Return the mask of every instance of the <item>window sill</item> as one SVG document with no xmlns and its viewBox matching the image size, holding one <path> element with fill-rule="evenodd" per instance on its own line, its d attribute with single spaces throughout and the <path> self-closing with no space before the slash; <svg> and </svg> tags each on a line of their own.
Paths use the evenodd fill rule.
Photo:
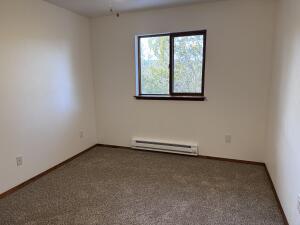
<svg viewBox="0 0 300 225">
<path fill-rule="evenodd" d="M 173 100 L 190 101 L 207 101 L 207 98 L 203 96 L 179 96 L 161 95 L 141 95 L 137 96 L 133 96 L 138 100 Z"/>
</svg>

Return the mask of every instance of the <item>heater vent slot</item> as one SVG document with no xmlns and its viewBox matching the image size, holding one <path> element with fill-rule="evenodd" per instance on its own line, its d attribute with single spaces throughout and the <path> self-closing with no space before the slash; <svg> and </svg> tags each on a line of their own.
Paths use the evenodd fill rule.
<svg viewBox="0 0 300 225">
<path fill-rule="evenodd" d="M 133 138 L 132 141 L 132 148 L 144 150 L 165 152 L 181 154 L 194 155 L 198 155 L 198 145 L 194 143 L 184 143 L 165 141 L 157 140 L 153 140 L 141 138 Z"/>
</svg>

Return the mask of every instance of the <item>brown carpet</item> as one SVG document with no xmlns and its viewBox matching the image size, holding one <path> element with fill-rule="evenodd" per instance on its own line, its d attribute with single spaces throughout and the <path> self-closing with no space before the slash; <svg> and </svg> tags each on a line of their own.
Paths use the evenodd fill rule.
<svg viewBox="0 0 300 225">
<path fill-rule="evenodd" d="M 7 225 L 255 225 L 276 225 L 283 224 L 282 218 L 263 166 L 259 166 L 228 162 L 205 159 L 194 157 L 120 149 L 97 147 L 13 194 L 0 200 L 0 225 Z"/>
</svg>

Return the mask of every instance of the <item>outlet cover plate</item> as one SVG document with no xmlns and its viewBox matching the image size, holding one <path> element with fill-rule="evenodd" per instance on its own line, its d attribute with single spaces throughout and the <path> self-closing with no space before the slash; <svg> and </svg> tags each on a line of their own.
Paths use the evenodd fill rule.
<svg viewBox="0 0 300 225">
<path fill-rule="evenodd" d="M 299 193 L 297 200 L 297 206 L 298 212 L 300 215 L 300 195 Z"/>
<path fill-rule="evenodd" d="M 16 160 L 17 166 L 22 166 L 23 162 L 23 157 L 22 156 L 18 156 L 17 158 L 16 156 Z"/>
<path fill-rule="evenodd" d="M 226 144 L 230 144 L 232 141 L 232 135 L 225 135 L 225 142 Z"/>
<path fill-rule="evenodd" d="M 80 131 L 80 138 L 84 138 L 84 132 L 82 131 Z"/>
</svg>

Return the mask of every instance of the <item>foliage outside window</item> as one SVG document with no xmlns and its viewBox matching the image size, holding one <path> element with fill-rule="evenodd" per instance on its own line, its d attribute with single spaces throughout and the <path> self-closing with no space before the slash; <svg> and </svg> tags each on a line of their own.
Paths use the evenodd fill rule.
<svg viewBox="0 0 300 225">
<path fill-rule="evenodd" d="M 137 80 L 138 78 L 137 98 L 154 98 L 168 99 L 173 98 L 180 99 L 184 99 L 184 97 L 199 97 L 196 99 L 204 99 L 204 83 L 205 61 L 206 35 L 206 31 L 193 31 L 191 32 L 187 32 L 151 35 L 137 36 L 138 70 Z"/>
</svg>

